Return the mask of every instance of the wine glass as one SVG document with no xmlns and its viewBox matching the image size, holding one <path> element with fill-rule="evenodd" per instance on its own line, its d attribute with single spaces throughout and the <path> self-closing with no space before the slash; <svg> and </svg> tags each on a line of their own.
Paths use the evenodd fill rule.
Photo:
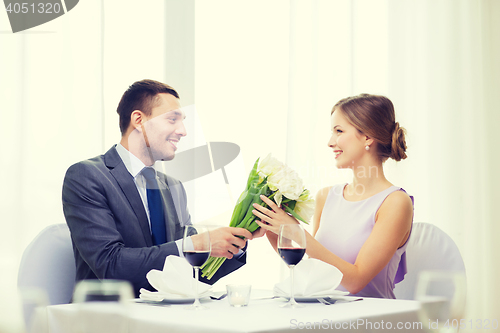
<svg viewBox="0 0 500 333">
<path fill-rule="evenodd" d="M 190 225 L 184 227 L 183 246 L 183 252 L 186 259 L 190 265 L 194 267 L 195 273 L 194 290 L 195 288 L 195 302 L 187 308 L 196 310 L 205 309 L 208 307 L 201 305 L 199 298 L 198 288 L 199 280 L 199 268 L 206 262 L 210 255 L 211 249 L 209 230 L 208 226 L 198 225 Z M 194 241 L 190 238 L 192 237 L 197 239 Z"/>
<path fill-rule="evenodd" d="M 424 328 L 431 332 L 457 332 L 464 314 L 466 291 L 466 281 L 464 272 L 446 271 L 424 271 L 419 274 L 417 286 L 416 285 L 415 299 L 419 301 L 421 306 L 418 313 L 419 318 Z"/>
<path fill-rule="evenodd" d="M 299 263 L 305 254 L 306 244 L 306 236 L 303 227 L 299 224 L 284 224 L 280 226 L 278 237 L 278 251 L 280 256 L 288 266 L 290 268 L 291 286 L 291 293 L 289 301 L 281 307 L 295 308 L 302 307 L 304 306 L 299 304 L 295 301 L 294 294 L 294 266 Z"/>
<path fill-rule="evenodd" d="M 105 328 L 107 332 L 120 333 L 124 333 L 129 331 L 129 320 L 131 300 L 134 298 L 133 288 L 130 282 L 121 280 L 103 279 L 105 280 L 84 280 L 80 281 L 76 284 L 73 296 L 73 302 L 77 304 L 77 315 L 73 324 L 74 332 L 80 333 L 95 332 Z"/>
</svg>

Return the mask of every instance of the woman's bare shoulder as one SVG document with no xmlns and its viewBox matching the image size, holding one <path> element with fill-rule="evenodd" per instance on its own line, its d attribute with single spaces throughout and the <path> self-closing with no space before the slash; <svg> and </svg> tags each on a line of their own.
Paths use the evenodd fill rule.
<svg viewBox="0 0 500 333">
<path fill-rule="evenodd" d="M 384 204 L 386 203 L 390 206 L 394 206 L 408 209 L 413 207 L 412 199 L 411 198 L 405 191 L 401 190 L 397 190 L 389 194 L 386 199 L 385 198 Z"/>
<path fill-rule="evenodd" d="M 328 194 L 333 186 L 327 186 L 329 187 L 325 187 L 319 190 L 316 195 L 316 201 L 317 203 L 322 201 L 324 203 L 328 195 Z"/>
<path fill-rule="evenodd" d="M 385 216 L 395 218 L 403 223 L 411 223 L 411 218 L 413 215 L 413 203 L 410 197 L 406 192 L 402 191 L 395 191 L 388 195 L 382 204 L 377 213 L 377 217 Z"/>
</svg>

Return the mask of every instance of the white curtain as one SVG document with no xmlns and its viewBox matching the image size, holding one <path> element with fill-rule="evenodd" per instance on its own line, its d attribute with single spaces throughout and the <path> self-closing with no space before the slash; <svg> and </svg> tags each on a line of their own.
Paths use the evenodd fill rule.
<svg viewBox="0 0 500 333">
<path fill-rule="evenodd" d="M 138 6 L 136 1 L 95 1 L 80 1 L 74 9 L 55 20 L 23 32 L 12 34 L 6 12 L 0 9 L 0 114 L 4 124 L 0 132 L 2 189 L 0 193 L 0 265 L 1 269 L 0 286 L 0 332 L 15 330 L 21 326 L 19 309 L 15 302 L 17 295 L 17 270 L 23 251 L 32 239 L 46 226 L 65 222 L 62 210 L 61 193 L 63 178 L 68 167 L 73 163 L 102 154 L 120 139 L 117 115 L 115 111 L 121 95 L 132 82 L 145 78 L 165 80 L 164 56 L 166 48 L 161 42 L 164 38 L 164 2 L 159 0 Z"/>
<path fill-rule="evenodd" d="M 32 30 L 15 34 L 7 33 L 10 29 L 6 15 L 1 19 L 0 49 L 0 84 L 1 118 L 5 121 L 0 133 L 2 188 L 0 195 L 1 226 L 0 243 L 1 291 L 4 297 L 0 304 L 0 331 L 19 324 L 20 314 L 15 302 L 17 295 L 16 282 L 18 265 L 24 248 L 44 226 L 56 223 L 64 223 L 61 201 L 62 180 L 67 167 L 76 161 L 99 153 L 103 145 L 102 97 L 101 44 L 101 4 L 97 2 L 81 7 L 51 22 Z M 86 25 L 88 17 L 94 17 L 94 24 Z M 82 16 L 72 15 L 78 11 L 86 11 Z"/>
<path fill-rule="evenodd" d="M 290 48 L 290 79 L 287 148 L 287 162 L 304 170 L 310 184 L 318 188 L 349 179 L 350 175 L 331 168 L 333 161 L 331 151 L 326 145 L 329 133 L 329 110 L 340 98 L 365 92 L 386 95 L 395 103 L 397 121 L 408 130 L 408 159 L 399 163 L 387 162 L 385 167 L 388 178 L 395 184 L 403 187 L 415 197 L 415 221 L 435 224 L 449 234 L 459 246 L 466 265 L 468 281 L 468 296 L 467 319 L 496 318 L 500 312 L 500 289 L 495 278 L 500 271 L 500 263 L 496 257 L 500 250 L 497 240 L 499 228 L 494 208 L 498 199 L 497 189 L 499 179 L 495 169 L 498 152 L 494 138 L 498 121 L 499 96 L 499 31 L 500 3 L 493 1 L 378 0 L 374 1 L 297 1 L 291 1 Z"/>
</svg>

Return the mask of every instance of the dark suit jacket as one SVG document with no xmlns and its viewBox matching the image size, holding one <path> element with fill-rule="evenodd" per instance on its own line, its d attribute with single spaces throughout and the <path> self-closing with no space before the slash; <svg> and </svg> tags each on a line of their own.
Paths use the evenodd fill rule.
<svg viewBox="0 0 500 333">
<path fill-rule="evenodd" d="M 169 215 L 166 211 L 167 243 L 157 246 L 153 246 L 148 220 L 144 206 L 131 174 L 127 170 L 116 150 L 113 146 L 106 154 L 74 164 L 68 170 L 63 183 L 62 197 L 64 214 L 71 233 L 76 264 L 76 280 L 91 279 L 120 279 L 130 281 L 137 297 L 141 288 L 154 290 L 147 281 L 146 274 L 152 269 L 162 270 L 167 255 L 179 255 L 175 240 L 182 238 L 183 226 L 191 223 L 184 187 L 179 181 L 161 173 L 160 186 L 168 184 L 176 210 Z M 238 259 L 227 260 L 214 277 L 208 281 L 202 278 L 207 283 L 213 284 L 221 277 L 242 266 L 246 259 L 246 253 Z M 165 193 L 161 193 L 166 201 Z"/>
</svg>

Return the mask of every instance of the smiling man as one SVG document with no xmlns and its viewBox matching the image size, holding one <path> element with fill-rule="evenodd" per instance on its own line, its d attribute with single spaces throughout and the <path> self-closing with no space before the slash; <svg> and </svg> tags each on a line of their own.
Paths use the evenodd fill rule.
<svg viewBox="0 0 500 333">
<path fill-rule="evenodd" d="M 152 269 L 162 270 L 166 257 L 170 255 L 182 256 L 182 246 L 183 226 L 191 224 L 184 187 L 179 181 L 152 168 L 155 162 L 172 160 L 180 140 L 187 135 L 184 125 L 185 116 L 181 109 L 178 93 L 171 86 L 152 80 L 144 80 L 133 83 L 124 94 L 117 108 L 122 136 L 120 143 L 114 146 L 104 154 L 75 164 L 68 169 L 63 184 L 62 197 L 64 214 L 71 233 L 76 264 L 76 280 L 91 279 L 118 279 L 130 281 L 137 297 L 141 288 L 152 290 L 145 275 Z M 239 250 L 245 247 L 246 241 L 240 238 L 250 239 L 254 236 L 244 228 L 218 228 L 211 232 L 212 256 L 229 258 L 223 266 L 208 283 L 214 283 L 221 277 L 245 264 L 246 254 Z M 191 238 L 195 251 L 197 247 L 197 239 L 195 235 Z"/>
</svg>

